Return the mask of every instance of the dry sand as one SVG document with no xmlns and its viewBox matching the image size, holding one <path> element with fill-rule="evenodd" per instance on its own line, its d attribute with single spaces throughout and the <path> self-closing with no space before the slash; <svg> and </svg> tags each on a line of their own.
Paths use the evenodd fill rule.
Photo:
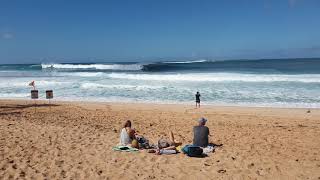
<svg viewBox="0 0 320 180">
<path fill-rule="evenodd" d="M 30 101 L 19 101 L 1 100 L 0 105 L 0 179 L 60 179 L 64 178 L 71 179 L 320 179 L 320 109 L 312 109 L 309 114 L 306 109 L 252 108 L 204 106 L 200 109 L 196 109 L 192 106 L 184 105 L 119 104 L 55 102 L 51 107 L 39 102 L 36 112 Z M 208 126 L 213 136 L 209 141 L 224 145 L 205 158 L 190 158 L 182 154 L 172 155 L 160 155 L 149 154 L 144 151 L 134 153 L 116 152 L 110 149 L 119 142 L 119 131 L 124 121 L 130 118 L 138 132 L 154 142 L 162 136 L 166 137 L 168 132 L 173 130 L 177 140 L 187 144 L 192 143 L 192 127 L 200 116 L 208 118 Z"/>
</svg>

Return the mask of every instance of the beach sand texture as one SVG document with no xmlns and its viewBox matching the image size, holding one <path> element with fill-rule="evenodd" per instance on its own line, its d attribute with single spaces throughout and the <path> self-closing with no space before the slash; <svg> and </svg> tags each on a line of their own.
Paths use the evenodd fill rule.
<svg viewBox="0 0 320 180">
<path fill-rule="evenodd" d="M 31 106 L 32 101 L 0 100 L 0 179 L 18 179 L 22 178 L 31 179 L 85 179 L 320 179 L 320 109 L 312 109 L 310 113 L 305 109 L 256 108 L 204 106 L 200 109 L 196 109 L 192 106 L 186 105 L 125 104 L 56 102 L 50 107 L 43 102 L 39 102 L 36 109 Z M 128 119 L 132 120 L 134 128 L 152 142 L 156 142 L 161 137 L 167 137 L 169 130 L 174 132 L 176 140 L 188 144 L 192 143 L 192 127 L 197 124 L 196 120 L 202 116 L 208 119 L 207 125 L 212 135 L 211 142 L 224 145 L 205 158 L 191 158 L 182 154 L 172 155 L 155 155 L 141 151 L 136 153 L 118 152 L 112 150 L 112 146 L 116 145 L 119 141 L 119 132 L 124 121 Z"/>
</svg>

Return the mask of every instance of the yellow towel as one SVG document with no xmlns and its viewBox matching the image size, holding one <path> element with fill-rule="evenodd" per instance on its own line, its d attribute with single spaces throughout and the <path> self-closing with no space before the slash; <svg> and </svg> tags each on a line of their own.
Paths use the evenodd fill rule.
<svg viewBox="0 0 320 180">
<path fill-rule="evenodd" d="M 181 152 L 182 146 L 177 146 L 176 149 L 177 151 Z"/>
</svg>

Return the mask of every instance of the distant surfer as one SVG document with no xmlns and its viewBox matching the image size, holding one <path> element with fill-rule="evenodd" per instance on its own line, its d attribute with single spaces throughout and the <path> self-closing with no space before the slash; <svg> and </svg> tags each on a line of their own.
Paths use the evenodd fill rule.
<svg viewBox="0 0 320 180">
<path fill-rule="evenodd" d="M 196 108 L 199 107 L 200 109 L 200 96 L 201 96 L 199 92 L 198 91 L 195 95 L 196 99 Z"/>
</svg>

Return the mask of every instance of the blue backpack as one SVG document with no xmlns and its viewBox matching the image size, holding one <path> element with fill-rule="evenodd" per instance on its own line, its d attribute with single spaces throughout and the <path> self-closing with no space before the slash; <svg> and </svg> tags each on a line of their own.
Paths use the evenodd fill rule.
<svg viewBox="0 0 320 180">
<path fill-rule="evenodd" d="M 182 152 L 186 154 L 190 157 L 203 157 L 203 149 L 199 146 L 189 145 L 187 145 L 182 148 Z"/>
</svg>

